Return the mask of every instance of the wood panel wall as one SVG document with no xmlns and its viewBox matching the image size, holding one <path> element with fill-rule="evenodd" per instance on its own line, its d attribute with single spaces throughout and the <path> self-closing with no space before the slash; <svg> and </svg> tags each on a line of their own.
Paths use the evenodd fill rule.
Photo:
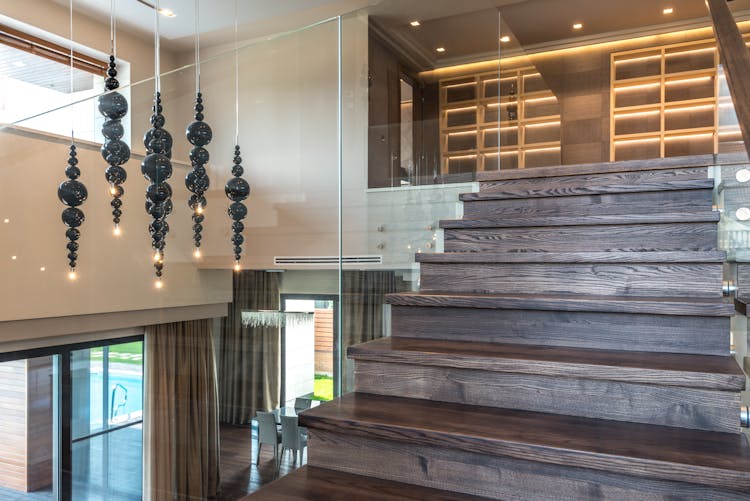
<svg viewBox="0 0 750 501">
<path fill-rule="evenodd" d="M 4 381 L 0 389 L 0 433 L 2 437 L 0 441 L 0 486 L 23 492 L 35 491 L 52 484 L 52 361 L 50 357 L 0 363 L 0 380 Z"/>
<path fill-rule="evenodd" d="M 314 313 L 315 353 L 315 374 L 328 374 L 333 375 L 333 332 L 334 328 L 333 321 L 333 310 L 329 309 L 316 309 Z"/>
</svg>

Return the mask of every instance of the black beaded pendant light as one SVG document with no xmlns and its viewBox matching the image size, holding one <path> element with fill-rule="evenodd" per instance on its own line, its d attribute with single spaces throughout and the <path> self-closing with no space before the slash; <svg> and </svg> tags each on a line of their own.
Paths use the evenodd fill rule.
<svg viewBox="0 0 750 501">
<path fill-rule="evenodd" d="M 237 0 L 235 0 L 235 84 L 235 107 L 236 143 L 234 153 L 232 172 L 234 177 L 225 184 L 225 194 L 232 202 L 229 207 L 228 214 L 233 221 L 232 225 L 233 235 L 231 241 L 233 245 L 233 250 L 235 262 L 234 271 L 241 271 L 241 255 L 242 251 L 244 223 L 241 221 L 247 216 L 247 208 L 243 202 L 250 195 L 250 188 L 248 184 L 242 177 L 244 170 L 241 164 L 242 160 L 240 155 L 239 136 L 239 62 L 237 42 L 237 25 L 238 21 Z"/>
<path fill-rule="evenodd" d="M 141 172 L 149 182 L 146 193 L 146 211 L 153 218 L 148 228 L 152 239 L 153 256 L 157 288 L 161 288 L 164 263 L 164 252 L 169 228 L 166 218 L 172 211 L 173 205 L 171 200 L 172 189 L 167 180 L 172 176 L 171 152 L 173 140 L 169 132 L 164 128 L 165 122 L 161 101 L 160 86 L 159 0 L 157 0 L 155 12 L 155 91 L 153 111 L 150 121 L 152 127 L 147 131 L 144 137 L 144 143 L 147 153 L 141 164 Z"/>
<path fill-rule="evenodd" d="M 122 140 L 124 129 L 121 121 L 128 111 L 128 104 L 126 98 L 115 90 L 120 87 L 117 79 L 116 58 L 116 29 L 115 0 L 111 0 L 110 19 L 110 55 L 105 86 L 106 93 L 99 97 L 98 104 L 99 111 L 106 119 L 102 127 L 104 142 L 101 149 L 101 153 L 108 166 L 105 172 L 105 176 L 110 186 L 112 212 L 115 236 L 120 236 L 120 229 L 119 225 L 122 212 L 122 198 L 124 191 L 122 184 L 126 181 L 127 173 L 123 166 L 130 158 L 130 150 L 127 144 Z"/>
<path fill-rule="evenodd" d="M 77 277 L 76 269 L 77 265 L 80 233 L 79 228 L 85 220 L 84 212 L 78 208 L 87 198 L 88 194 L 85 185 L 78 180 L 81 173 L 78 164 L 76 149 L 74 142 L 73 111 L 72 101 L 70 105 L 71 121 L 71 141 L 65 174 L 68 180 L 61 183 L 58 188 L 58 198 L 67 208 L 62 211 L 62 221 L 68 227 L 66 231 L 69 269 L 69 278 L 74 281 Z M 73 63 L 74 59 L 73 48 L 73 0 L 69 0 L 70 27 L 70 57 L 69 90 L 72 99 L 73 89 Z"/>
<path fill-rule="evenodd" d="M 210 182 L 206 169 L 206 165 L 209 159 L 209 153 L 205 148 L 212 140 L 212 131 L 209 125 L 203 121 L 203 99 L 200 87 L 200 39 L 198 26 L 199 14 L 199 0 L 195 0 L 195 68 L 196 88 L 195 121 L 188 125 L 186 132 L 187 139 L 193 147 L 189 154 L 192 166 L 192 170 L 186 175 L 185 182 L 186 187 L 192 194 L 187 202 L 192 211 L 193 228 L 194 254 L 195 258 L 201 258 L 200 248 L 201 244 L 205 208 L 207 203 L 204 193 L 208 190 Z"/>
</svg>

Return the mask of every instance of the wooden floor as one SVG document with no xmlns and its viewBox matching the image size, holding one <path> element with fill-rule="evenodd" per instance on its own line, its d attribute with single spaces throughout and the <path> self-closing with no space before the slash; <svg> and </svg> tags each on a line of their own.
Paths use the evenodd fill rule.
<svg viewBox="0 0 750 501">
<path fill-rule="evenodd" d="M 255 466 L 256 450 L 257 424 L 251 432 L 251 427 L 220 424 L 221 449 L 220 460 L 221 491 L 217 499 L 223 501 L 234 501 L 259 489 L 264 485 L 295 470 L 292 453 L 287 452 L 282 462 L 277 476 L 274 466 L 272 447 L 267 445 L 262 447 L 259 465 Z M 302 460 L 306 460 L 306 453 Z"/>
</svg>

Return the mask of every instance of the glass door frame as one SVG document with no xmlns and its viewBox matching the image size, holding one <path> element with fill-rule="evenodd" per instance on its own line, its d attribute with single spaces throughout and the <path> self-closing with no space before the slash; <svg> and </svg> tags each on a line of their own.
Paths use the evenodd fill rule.
<svg viewBox="0 0 750 501">
<path fill-rule="evenodd" d="M 328 293 L 284 293 L 280 294 L 279 309 L 281 312 L 285 312 L 285 300 L 331 301 L 333 305 L 333 378 L 334 398 L 340 397 L 340 391 L 341 345 L 339 333 L 339 295 Z M 280 339 L 281 366 L 280 369 L 281 374 L 280 383 L 280 402 L 283 406 L 286 397 L 285 393 L 286 375 L 286 328 L 281 326 Z"/>
<path fill-rule="evenodd" d="M 0 353 L 0 363 L 26 359 L 45 357 L 53 357 L 53 390 L 52 394 L 53 418 L 53 498 L 59 501 L 71 500 L 73 491 L 72 422 L 73 413 L 72 402 L 72 386 L 71 353 L 75 351 L 134 342 L 144 342 L 144 334 L 139 335 L 93 341 Z M 90 435 L 93 436 L 112 431 L 112 428 L 106 428 L 100 432 Z M 55 414 L 54 409 L 60 411 Z"/>
</svg>

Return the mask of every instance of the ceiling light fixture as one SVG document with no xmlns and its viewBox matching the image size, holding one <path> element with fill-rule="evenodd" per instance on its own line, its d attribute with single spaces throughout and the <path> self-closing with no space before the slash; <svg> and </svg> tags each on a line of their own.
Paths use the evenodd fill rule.
<svg viewBox="0 0 750 501">
<path fill-rule="evenodd" d="M 443 53 L 447 50 L 443 47 L 437 47 L 436 50 L 436 52 L 441 53 Z"/>
<path fill-rule="evenodd" d="M 583 24 L 579 22 L 574 24 L 572 26 L 574 30 L 579 30 L 583 28 Z"/>
<path fill-rule="evenodd" d="M 505 43 L 506 43 L 510 42 L 510 37 L 506 35 L 500 38 L 500 42 Z"/>
<path fill-rule="evenodd" d="M 10 219 L 9 218 L 5 218 L 3 221 L 4 224 L 6 224 L 10 223 Z"/>
<path fill-rule="evenodd" d="M 168 8 L 159 7 L 145 0 L 135 0 L 139 3 L 143 5 L 156 11 L 163 16 L 171 18 L 176 17 L 176 13 Z"/>
<path fill-rule="evenodd" d="M 666 15 L 673 14 L 674 10 L 674 8 L 672 7 L 668 7 L 663 9 L 663 14 Z"/>
<path fill-rule="evenodd" d="M 421 24 L 419 20 L 414 20 L 409 23 L 411 27 L 419 27 Z"/>
</svg>

